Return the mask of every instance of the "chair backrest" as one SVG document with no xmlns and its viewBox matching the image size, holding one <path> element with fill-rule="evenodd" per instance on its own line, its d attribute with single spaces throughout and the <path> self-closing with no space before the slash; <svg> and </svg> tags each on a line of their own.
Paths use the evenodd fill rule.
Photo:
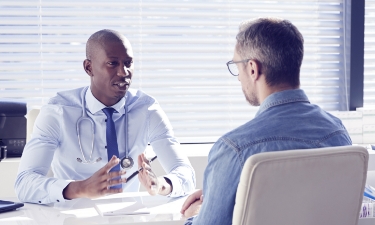
<svg viewBox="0 0 375 225">
<path fill-rule="evenodd" d="M 33 129 L 34 124 L 36 119 L 38 115 L 40 110 L 38 109 L 32 109 L 28 112 L 27 117 L 27 141 L 29 141 L 30 140 Z"/>
<path fill-rule="evenodd" d="M 366 179 L 368 159 L 368 151 L 360 146 L 344 146 L 302 150 L 294 150 L 260 153 L 249 157 L 245 163 L 237 190 L 236 199 L 233 215 L 233 224 L 268 225 L 357 225 Z"/>
<path fill-rule="evenodd" d="M 36 119 L 39 114 L 40 110 L 41 109 L 32 109 L 28 112 L 27 117 L 27 142 L 29 141 L 32 135 L 35 122 Z M 53 177 L 54 175 L 51 168 L 50 167 L 49 171 L 46 176 L 49 177 Z"/>
</svg>

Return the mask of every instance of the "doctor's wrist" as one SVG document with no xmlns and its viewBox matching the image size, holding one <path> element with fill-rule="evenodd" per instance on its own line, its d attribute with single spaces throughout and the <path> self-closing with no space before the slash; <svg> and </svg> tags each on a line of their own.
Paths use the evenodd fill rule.
<svg viewBox="0 0 375 225">
<path fill-rule="evenodd" d="M 63 195 L 64 199 L 70 200 L 72 199 L 79 198 L 80 196 L 80 191 L 79 193 L 80 187 L 79 181 L 71 181 L 63 190 Z"/>
<path fill-rule="evenodd" d="M 172 184 L 170 180 L 171 179 L 169 179 L 165 177 L 158 177 L 158 189 L 159 187 L 158 194 L 160 195 L 164 195 L 164 196 L 168 195 L 172 192 L 173 188 Z"/>
</svg>

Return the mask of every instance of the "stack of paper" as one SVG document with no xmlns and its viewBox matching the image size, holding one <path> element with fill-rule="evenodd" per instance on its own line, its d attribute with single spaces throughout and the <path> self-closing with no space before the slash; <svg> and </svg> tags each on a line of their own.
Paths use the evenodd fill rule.
<svg viewBox="0 0 375 225">
<path fill-rule="evenodd" d="M 150 210 L 141 203 L 139 202 L 118 202 L 116 203 L 109 203 L 101 204 L 95 203 L 95 207 L 100 215 L 105 216 L 129 215 L 142 214 L 149 214 Z"/>
</svg>

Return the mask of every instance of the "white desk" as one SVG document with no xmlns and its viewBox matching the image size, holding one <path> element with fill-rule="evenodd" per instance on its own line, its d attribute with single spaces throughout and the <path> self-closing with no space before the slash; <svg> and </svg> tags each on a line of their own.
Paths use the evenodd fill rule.
<svg viewBox="0 0 375 225">
<path fill-rule="evenodd" d="M 184 199 L 168 203 L 164 205 L 158 206 L 154 212 L 148 215 L 120 216 L 110 217 L 101 217 L 94 208 L 95 201 L 106 202 L 132 201 L 132 194 L 122 194 L 108 196 L 109 199 L 102 199 L 92 200 L 84 199 L 68 202 L 70 204 L 61 204 L 53 206 L 47 206 L 31 204 L 27 204 L 19 210 L 0 214 L 0 225 L 28 225 L 71 224 L 73 225 L 80 224 L 84 225 L 89 224 L 138 224 L 146 222 L 153 225 L 172 224 L 183 224 L 185 219 L 179 212 Z M 0 189 L 0 199 L 6 200 L 17 201 L 14 192 L 13 187 L 14 181 L 18 167 L 19 159 L 15 158 L 5 160 L 0 163 L 1 184 Z M 203 172 L 207 164 L 207 157 L 209 149 L 213 145 L 182 145 L 197 173 L 197 188 L 202 188 Z M 375 151 L 369 151 L 370 154 L 367 181 L 371 185 L 375 188 Z M 358 225 L 375 225 L 375 218 L 365 218 L 359 220 Z M 142 191 L 141 195 L 145 203 L 151 204 L 152 197 Z M 158 171 L 162 171 L 161 167 L 156 160 L 152 166 Z M 157 212 L 158 208 L 162 211 Z M 157 196 L 153 198 L 161 198 Z M 6 196 L 12 196 L 7 198 Z"/>
<path fill-rule="evenodd" d="M 81 225 L 96 224 L 101 225 L 112 224 L 123 225 L 132 224 L 173 225 L 179 225 L 184 224 L 185 219 L 179 212 L 186 197 L 178 198 L 170 198 L 162 196 L 150 196 L 145 192 L 137 193 L 124 193 L 108 196 L 94 200 L 86 199 L 79 199 L 70 201 L 63 203 L 58 203 L 49 205 L 27 204 L 17 210 L 0 214 L 0 225 L 37 225 L 41 224 L 46 225 Z M 150 209 L 150 214 L 131 215 L 111 216 L 101 216 L 95 208 L 95 204 L 115 203 L 124 202 L 133 202 L 136 201 L 141 201 L 146 207 Z M 16 198 L 3 198 L 6 200 L 16 201 Z"/>
<path fill-rule="evenodd" d="M 109 224 L 124 225 L 132 224 L 167 225 L 183 225 L 186 218 L 179 213 L 179 211 L 186 197 L 178 198 L 169 198 L 161 196 L 150 196 L 145 192 L 137 193 L 123 193 L 109 196 L 93 200 L 87 199 L 82 199 L 74 200 L 63 203 L 58 203 L 49 205 L 27 204 L 17 210 L 0 214 L 0 225 L 37 225 L 41 224 L 46 225 L 105 225 Z M 133 202 L 140 201 L 150 209 L 150 214 L 114 216 L 101 216 L 94 207 L 95 203 L 100 204 L 126 202 Z M 375 218 L 364 218 L 359 220 L 358 225 L 375 225 Z M 16 198 L 4 198 L 4 200 L 16 201 Z"/>
</svg>

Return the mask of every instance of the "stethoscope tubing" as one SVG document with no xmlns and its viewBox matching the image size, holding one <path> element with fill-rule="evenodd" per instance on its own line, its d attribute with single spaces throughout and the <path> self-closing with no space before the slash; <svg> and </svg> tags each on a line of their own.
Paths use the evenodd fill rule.
<svg viewBox="0 0 375 225">
<path fill-rule="evenodd" d="M 76 129 L 79 147 L 82 155 L 83 160 L 77 157 L 77 161 L 84 164 L 91 164 L 96 163 L 102 160 L 102 158 L 100 157 L 94 161 L 93 160 L 92 158 L 94 149 L 95 129 L 95 124 L 93 120 L 89 117 L 86 111 L 86 106 L 85 95 L 89 87 L 87 87 L 82 90 L 81 95 L 82 111 L 82 115 L 77 121 L 76 125 Z M 80 133 L 80 125 L 84 120 L 88 120 L 90 123 L 91 130 L 92 134 L 91 146 L 91 150 L 89 159 L 87 160 L 84 154 Z M 125 106 L 125 156 L 122 158 L 127 158 L 129 157 L 128 144 L 128 132 L 127 128 L 128 120 L 127 106 Z"/>
</svg>

